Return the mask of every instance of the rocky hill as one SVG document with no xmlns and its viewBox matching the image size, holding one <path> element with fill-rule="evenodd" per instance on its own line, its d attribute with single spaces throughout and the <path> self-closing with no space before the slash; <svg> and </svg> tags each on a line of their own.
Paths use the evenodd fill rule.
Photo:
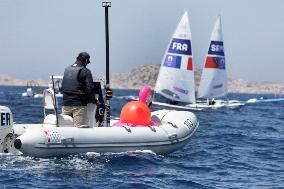
<svg viewBox="0 0 284 189">
<path fill-rule="evenodd" d="M 111 87 L 115 89 L 115 88 L 122 89 L 139 89 L 146 84 L 147 84 L 154 88 L 160 67 L 160 65 L 156 64 L 150 65 L 142 65 L 135 69 L 134 69 L 127 73 L 119 73 L 111 74 L 110 79 Z M 263 94 L 284 94 L 284 83 L 255 82 L 251 82 L 245 81 L 241 79 L 233 79 L 229 78 L 228 83 L 228 88 L 229 92 L 234 93 L 253 93 L 258 94 L 256 93 Z M 25 86 L 28 81 L 24 80 L 14 79 L 8 76 L 0 74 L 0 85 L 4 85 Z M 201 74 L 201 70 L 195 70 L 196 90 L 199 85 L 200 78 Z M 35 81 L 41 86 L 47 86 L 49 82 L 45 81 Z"/>
<path fill-rule="evenodd" d="M 31 81 L 25 80 L 15 79 L 11 77 L 6 75 L 1 75 L 0 73 L 0 86 L 26 86 L 28 81 L 29 82 Z M 34 85 L 35 84 L 39 86 L 48 86 L 48 82 L 46 81 L 38 80 L 40 81 L 34 81 Z"/>
<path fill-rule="evenodd" d="M 117 73 L 111 75 L 111 88 L 140 89 L 143 85 L 147 84 L 154 88 L 160 67 L 160 65 L 154 64 L 152 65 L 142 65 L 135 69 L 127 73 Z M 229 77 L 228 84 L 228 91 L 232 93 L 253 93 L 258 94 L 256 93 L 263 94 L 284 94 L 284 83 L 280 83 L 258 82 L 251 82 L 245 81 L 241 79 L 230 79 Z M 195 74 L 196 88 L 198 88 L 201 75 L 201 70 L 195 70 Z"/>
</svg>

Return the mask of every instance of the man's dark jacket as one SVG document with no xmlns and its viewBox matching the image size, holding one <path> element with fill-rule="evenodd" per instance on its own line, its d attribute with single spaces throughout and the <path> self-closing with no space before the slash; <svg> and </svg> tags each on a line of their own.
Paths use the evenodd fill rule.
<svg viewBox="0 0 284 189">
<path fill-rule="evenodd" d="M 95 91 L 93 81 L 92 75 L 91 71 L 87 68 L 85 64 L 80 61 L 77 60 L 73 65 L 69 66 L 65 69 L 62 85 L 63 101 L 63 105 L 66 106 L 86 106 L 88 102 L 96 103 L 95 95 Z"/>
</svg>

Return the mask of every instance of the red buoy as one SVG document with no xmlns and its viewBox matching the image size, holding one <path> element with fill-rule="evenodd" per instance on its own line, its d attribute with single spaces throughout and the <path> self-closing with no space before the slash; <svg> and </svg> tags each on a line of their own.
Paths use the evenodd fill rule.
<svg viewBox="0 0 284 189">
<path fill-rule="evenodd" d="M 151 122 L 151 113 L 149 108 L 145 103 L 137 101 L 132 101 L 128 103 L 122 108 L 120 116 L 120 122 L 123 123 L 131 124 L 136 125 L 140 125 L 149 126 Z"/>
</svg>

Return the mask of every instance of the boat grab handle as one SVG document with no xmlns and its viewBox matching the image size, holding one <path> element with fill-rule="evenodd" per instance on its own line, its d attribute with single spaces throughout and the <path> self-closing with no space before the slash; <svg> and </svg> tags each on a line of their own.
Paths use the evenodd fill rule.
<svg viewBox="0 0 284 189">
<path fill-rule="evenodd" d="M 63 138 L 61 139 L 61 143 L 66 144 L 74 143 L 74 138 L 70 137 L 72 138 Z"/>
<path fill-rule="evenodd" d="M 169 140 L 173 140 L 177 139 L 177 134 L 176 133 L 168 135 Z"/>
<path fill-rule="evenodd" d="M 127 132 L 131 132 L 131 130 L 129 126 L 123 125 L 122 127 L 126 129 Z"/>
<path fill-rule="evenodd" d="M 166 122 L 171 125 L 175 128 L 178 128 L 178 126 L 170 122 Z"/>
<path fill-rule="evenodd" d="M 156 131 L 155 127 L 151 126 L 148 127 L 152 130 L 150 131 L 156 132 Z"/>
</svg>

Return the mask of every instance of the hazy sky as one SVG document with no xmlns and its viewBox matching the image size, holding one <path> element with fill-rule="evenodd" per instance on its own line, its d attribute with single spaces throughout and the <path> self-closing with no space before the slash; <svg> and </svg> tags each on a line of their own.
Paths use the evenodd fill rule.
<svg viewBox="0 0 284 189">
<path fill-rule="evenodd" d="M 162 58 L 171 37 L 185 9 L 189 11 L 189 20 L 192 29 L 194 65 L 199 68 L 203 66 L 209 43 L 210 35 L 219 12 L 222 17 L 225 50 L 228 76 L 232 78 L 240 78 L 251 81 L 275 81 L 284 82 L 284 0 L 164 0 L 112 0 L 112 6 L 109 11 L 110 25 L 110 56 L 111 72 L 126 72 L 142 64 L 160 64 Z M 101 0 L 0 0 L 0 73 L 23 79 L 47 79 L 50 74 L 62 74 L 66 66 L 72 64 L 80 51 L 88 51 L 91 55 L 92 64 L 88 66 L 94 74 L 101 76 L 105 75 L 105 55 L 104 10 L 101 6 Z"/>
</svg>

